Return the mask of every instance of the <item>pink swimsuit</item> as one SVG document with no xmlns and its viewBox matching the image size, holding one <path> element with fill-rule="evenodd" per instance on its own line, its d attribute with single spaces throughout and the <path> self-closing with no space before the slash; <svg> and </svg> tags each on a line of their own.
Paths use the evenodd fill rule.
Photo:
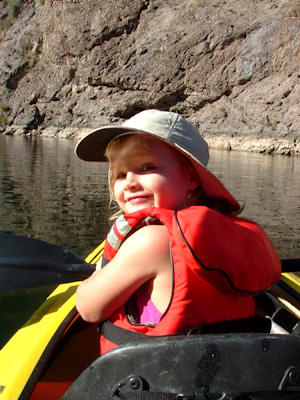
<svg viewBox="0 0 300 400">
<path fill-rule="evenodd" d="M 143 285 L 136 291 L 135 296 L 137 306 L 139 315 L 140 317 L 140 323 L 153 323 L 157 324 L 160 320 L 163 314 L 159 312 L 151 300 L 147 290 L 145 286 Z"/>
</svg>

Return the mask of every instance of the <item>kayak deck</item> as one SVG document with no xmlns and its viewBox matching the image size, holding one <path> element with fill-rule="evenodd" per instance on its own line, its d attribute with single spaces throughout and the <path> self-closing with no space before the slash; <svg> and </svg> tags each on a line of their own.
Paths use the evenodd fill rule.
<svg viewBox="0 0 300 400">
<path fill-rule="evenodd" d="M 40 375 L 44 362 L 46 361 L 61 337 L 67 326 L 77 317 L 77 313 L 75 309 L 75 292 L 78 284 L 62 284 L 56 288 L 36 310 L 21 328 L 17 331 L 3 348 L 0 353 L 0 374 L 1 400 L 11 399 L 28 398 L 28 397 Z"/>
<path fill-rule="evenodd" d="M 44 286 L 46 287 L 31 288 L 20 290 L 16 290 L 4 292 L 0 292 L 0 313 L 1 317 L 0 322 L 0 330 L 1 334 L 0 339 L 0 351 L 4 346 L 12 337 L 26 322 L 32 315 L 46 300 L 48 296 L 52 293 L 56 286 Z"/>
</svg>

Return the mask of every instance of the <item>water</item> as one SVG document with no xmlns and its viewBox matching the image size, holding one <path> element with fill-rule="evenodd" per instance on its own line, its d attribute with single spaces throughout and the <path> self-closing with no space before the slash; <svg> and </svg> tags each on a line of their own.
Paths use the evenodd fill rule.
<svg viewBox="0 0 300 400">
<path fill-rule="evenodd" d="M 77 159 L 74 155 L 75 141 L 69 140 L 47 138 L 7 137 L 0 137 L 0 232 L 28 236 L 44 240 L 67 248 L 85 257 L 95 246 L 105 238 L 105 234 L 109 228 L 108 191 L 106 180 L 107 168 L 105 164 L 95 163 L 85 163 Z"/>
<path fill-rule="evenodd" d="M 0 136 L 0 233 L 11 233 L 45 240 L 72 250 L 84 257 L 99 243 L 103 240 L 110 225 L 109 216 L 113 211 L 108 209 L 109 200 L 107 182 L 107 165 L 100 163 L 88 163 L 78 160 L 74 155 L 75 140 Z M 210 168 L 241 203 L 245 202 L 245 209 L 242 214 L 243 217 L 253 219 L 262 225 L 271 238 L 281 258 L 300 258 L 300 158 L 242 152 L 231 152 L 220 150 L 211 150 Z"/>
<path fill-rule="evenodd" d="M 235 196 L 241 204 L 245 203 L 245 208 L 241 216 L 252 219 L 261 224 L 272 240 L 281 258 L 300 258 L 300 158 L 277 155 L 266 155 L 255 153 L 211 150 L 211 157 L 210 168 Z"/>
</svg>

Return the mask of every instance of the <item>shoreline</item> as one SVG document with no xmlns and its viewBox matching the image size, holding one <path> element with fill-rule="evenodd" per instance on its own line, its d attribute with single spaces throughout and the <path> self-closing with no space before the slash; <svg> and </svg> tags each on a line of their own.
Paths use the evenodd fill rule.
<svg viewBox="0 0 300 400">
<path fill-rule="evenodd" d="M 294 138 L 270 136 L 264 137 L 254 134 L 232 134 L 217 132 L 206 131 L 204 130 L 202 134 L 211 149 L 219 149 L 233 151 L 243 151 L 270 154 L 274 154 L 292 156 L 300 156 L 300 140 Z M 26 132 L 24 128 L 20 127 L 10 127 L 12 128 L 2 133 L 3 135 L 35 137 L 70 139 L 78 140 L 95 128 L 75 128 L 73 127 L 61 129 L 57 127 L 51 127 L 47 128 L 42 131 L 36 131 Z"/>
<path fill-rule="evenodd" d="M 243 151 L 270 154 L 274 154 L 292 156 L 300 156 L 300 141 L 285 138 L 267 137 L 263 138 L 255 136 L 243 135 L 233 137 L 230 135 L 205 133 L 203 136 L 207 142 L 210 148 L 237 151 Z"/>
</svg>

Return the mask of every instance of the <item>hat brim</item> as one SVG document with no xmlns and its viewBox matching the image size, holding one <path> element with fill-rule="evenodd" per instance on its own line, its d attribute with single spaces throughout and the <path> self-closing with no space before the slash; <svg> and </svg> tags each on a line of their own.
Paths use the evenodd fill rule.
<svg viewBox="0 0 300 400">
<path fill-rule="evenodd" d="M 242 208 L 238 202 L 229 192 L 214 174 L 209 171 L 202 163 L 197 160 L 189 153 L 178 145 L 148 132 L 128 127 L 114 126 L 104 126 L 90 132 L 77 143 L 75 150 L 75 154 L 82 160 L 92 162 L 107 162 L 105 155 L 105 151 L 109 142 L 118 136 L 131 133 L 142 134 L 146 134 L 155 137 L 183 153 L 191 162 L 196 170 L 200 178 L 203 190 L 207 197 L 220 200 L 224 203 L 224 208 L 230 212 L 237 212 Z"/>
</svg>

